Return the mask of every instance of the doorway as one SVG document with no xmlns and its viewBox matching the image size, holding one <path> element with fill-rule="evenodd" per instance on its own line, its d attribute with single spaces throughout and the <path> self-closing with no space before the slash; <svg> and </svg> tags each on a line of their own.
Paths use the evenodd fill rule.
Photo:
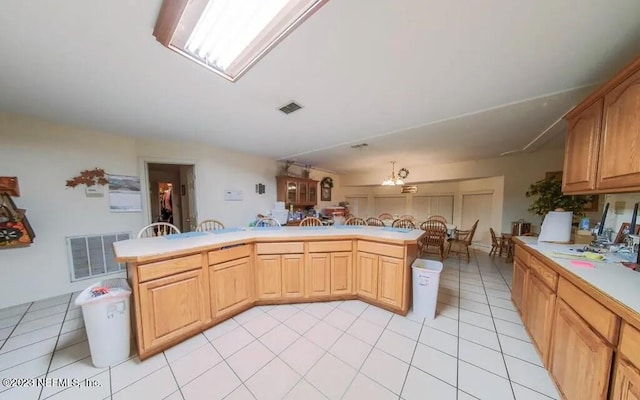
<svg viewBox="0 0 640 400">
<path fill-rule="evenodd" d="M 197 225 L 197 217 L 195 203 L 195 184 L 194 165 L 179 164 L 147 163 L 147 171 L 149 194 L 150 222 L 170 222 L 183 232 L 194 231 Z"/>
<path fill-rule="evenodd" d="M 482 193 L 480 194 L 463 194 L 462 199 L 462 229 L 470 229 L 475 221 L 479 220 L 473 240 L 473 242 L 485 245 L 491 245 L 491 239 L 489 229 L 491 227 L 493 204 L 493 193 Z"/>
</svg>

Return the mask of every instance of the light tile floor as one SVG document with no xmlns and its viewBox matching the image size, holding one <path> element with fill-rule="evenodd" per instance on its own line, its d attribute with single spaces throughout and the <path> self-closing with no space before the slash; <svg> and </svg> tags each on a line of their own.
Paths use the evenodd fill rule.
<svg viewBox="0 0 640 400">
<path fill-rule="evenodd" d="M 48 378 L 52 382 L 61 382 L 60 378 L 89 379 L 99 387 L 40 386 L 13 388 L 0 385 L 0 399 L 144 399 L 197 400 L 344 399 L 464 400 L 473 399 L 499 400 L 504 399 L 528 400 L 557 399 L 558 394 L 532 345 L 510 300 L 511 265 L 476 251 L 471 262 L 447 260 L 441 277 L 437 318 L 424 321 L 410 313 L 405 318 L 359 301 L 352 301 L 256 307 L 142 362 L 135 356 L 109 368 L 93 368 L 81 311 L 73 304 L 74 294 L 66 295 L 0 310 L 0 378 Z"/>
</svg>

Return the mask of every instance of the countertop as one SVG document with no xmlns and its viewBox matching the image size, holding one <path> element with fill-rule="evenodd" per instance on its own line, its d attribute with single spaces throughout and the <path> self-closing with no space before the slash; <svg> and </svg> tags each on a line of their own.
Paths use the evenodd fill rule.
<svg viewBox="0 0 640 400">
<path fill-rule="evenodd" d="M 625 267 L 621 264 L 620 259 L 610 254 L 605 254 L 605 261 L 588 260 L 578 256 L 570 258 L 554 256 L 554 251 L 570 253 L 572 249 L 580 248 L 585 245 L 557 244 L 538 241 L 536 237 L 516 237 L 526 247 L 535 250 L 561 267 L 578 277 L 617 302 L 636 313 L 640 314 L 640 273 Z M 572 266 L 571 260 L 587 261 L 595 265 L 594 269 Z"/>
<path fill-rule="evenodd" d="M 418 229 L 412 230 L 393 228 L 354 226 L 341 226 L 334 227 L 304 227 L 250 228 L 230 228 L 216 231 L 196 232 L 189 232 L 181 234 L 140 239 L 130 239 L 113 243 L 114 253 L 118 262 L 141 261 L 147 259 L 182 253 L 186 251 L 227 246 L 243 243 L 250 243 L 256 241 L 280 241 L 289 240 L 294 241 L 317 240 L 361 239 L 386 242 L 393 244 L 404 245 L 416 242 L 425 232 Z"/>
</svg>

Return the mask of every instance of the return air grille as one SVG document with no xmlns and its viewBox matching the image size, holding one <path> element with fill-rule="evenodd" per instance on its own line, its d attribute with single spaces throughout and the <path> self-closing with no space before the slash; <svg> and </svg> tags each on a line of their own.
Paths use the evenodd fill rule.
<svg viewBox="0 0 640 400">
<path fill-rule="evenodd" d="M 294 102 L 292 102 L 280 108 L 279 110 L 286 114 L 289 114 L 302 108 L 303 107 Z"/>
<path fill-rule="evenodd" d="M 126 264 L 115 262 L 112 245 L 114 242 L 123 240 L 130 239 L 130 233 L 124 232 L 116 233 L 84 236 L 70 237 L 66 238 L 68 254 L 71 265 L 71 282 L 120 272 L 126 270 Z"/>
</svg>

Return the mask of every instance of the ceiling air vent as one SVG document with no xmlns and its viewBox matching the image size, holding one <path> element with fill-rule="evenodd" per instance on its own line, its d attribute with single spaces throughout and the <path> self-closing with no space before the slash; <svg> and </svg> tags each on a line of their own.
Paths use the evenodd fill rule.
<svg viewBox="0 0 640 400">
<path fill-rule="evenodd" d="M 278 109 L 281 111 L 286 114 L 289 114 L 302 108 L 303 107 L 294 102 L 292 102 Z"/>
</svg>

